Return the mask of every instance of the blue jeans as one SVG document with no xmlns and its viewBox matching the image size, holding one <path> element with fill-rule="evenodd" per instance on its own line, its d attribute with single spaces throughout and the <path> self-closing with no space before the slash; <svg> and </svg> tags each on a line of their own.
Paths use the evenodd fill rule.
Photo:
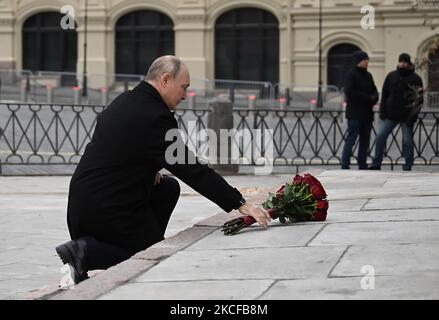
<svg viewBox="0 0 439 320">
<path fill-rule="evenodd" d="M 383 159 L 384 151 L 386 145 L 386 141 L 388 137 L 392 131 L 398 124 L 398 122 L 389 119 L 385 119 L 381 121 L 378 134 L 376 138 L 375 155 L 372 164 L 373 167 L 380 167 Z M 403 136 L 402 152 L 405 159 L 405 164 L 403 167 L 404 170 L 411 170 L 414 160 L 414 153 L 413 130 L 413 126 L 409 126 L 403 122 L 401 125 Z"/>
<path fill-rule="evenodd" d="M 347 134 L 345 139 L 345 143 L 342 155 L 342 169 L 349 169 L 350 165 L 350 160 L 352 153 L 353 146 L 354 146 L 358 137 L 359 137 L 358 162 L 359 169 L 367 169 L 367 156 L 369 147 L 371 130 L 372 128 L 372 121 L 363 121 L 352 119 L 348 119 Z"/>
</svg>

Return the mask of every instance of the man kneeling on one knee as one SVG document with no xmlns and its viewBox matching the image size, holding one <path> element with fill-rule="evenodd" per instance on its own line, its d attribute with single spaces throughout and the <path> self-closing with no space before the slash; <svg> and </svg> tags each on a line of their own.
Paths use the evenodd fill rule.
<svg viewBox="0 0 439 320">
<path fill-rule="evenodd" d="M 168 176 L 161 177 L 158 173 L 164 167 L 191 187 L 227 212 L 237 209 L 242 213 L 253 217 L 263 227 L 267 226 L 270 216 L 262 207 L 246 202 L 240 192 L 231 186 L 219 175 L 207 166 L 197 162 L 169 164 L 166 160 L 166 149 L 176 141 L 165 141 L 167 131 L 179 129 L 173 113 L 179 103 L 186 98 L 186 91 L 190 84 L 190 78 L 187 66 L 179 59 L 173 56 L 163 56 L 154 61 L 149 68 L 145 81 L 140 82 L 137 87 L 120 95 L 98 116 L 95 131 L 70 182 L 67 216 L 67 221 L 70 234 L 72 240 L 58 246 L 56 250 L 62 261 L 69 265 L 73 282 L 78 283 L 88 277 L 87 271 L 97 269 L 106 269 L 127 259 L 136 253 L 164 239 L 165 230 L 180 194 L 180 188 L 176 179 Z M 186 154 L 191 153 L 185 145 Z"/>
</svg>

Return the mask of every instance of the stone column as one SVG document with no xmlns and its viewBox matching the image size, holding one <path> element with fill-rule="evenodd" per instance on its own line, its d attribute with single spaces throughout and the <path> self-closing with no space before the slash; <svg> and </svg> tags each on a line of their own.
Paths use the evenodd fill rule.
<svg viewBox="0 0 439 320">
<path fill-rule="evenodd" d="M 207 84 L 202 80 L 207 78 L 207 65 L 205 53 L 206 38 L 205 23 L 206 16 L 204 0 L 179 0 L 177 8 L 175 31 L 175 55 L 181 58 L 187 65 L 190 71 L 191 77 L 191 87 L 201 93 Z"/>
<path fill-rule="evenodd" d="M 87 32 L 87 61 L 88 87 L 94 89 L 98 90 L 109 85 L 109 79 L 105 76 L 108 72 L 108 52 L 106 51 L 107 45 L 107 39 L 106 35 L 107 29 L 106 25 L 107 20 L 104 6 L 96 2 L 89 1 L 88 7 Z M 77 70 L 78 78 L 81 82 L 84 66 L 84 13 L 85 9 L 83 5 L 82 6 L 77 19 L 79 24 L 78 31 L 78 55 Z"/>
<path fill-rule="evenodd" d="M 0 52 L 0 69 L 15 69 L 17 66 L 16 60 L 16 56 L 14 56 L 14 20 L 12 8 L 9 6 L 7 1 L 0 0 L 0 37 L 1 41 Z"/>
</svg>

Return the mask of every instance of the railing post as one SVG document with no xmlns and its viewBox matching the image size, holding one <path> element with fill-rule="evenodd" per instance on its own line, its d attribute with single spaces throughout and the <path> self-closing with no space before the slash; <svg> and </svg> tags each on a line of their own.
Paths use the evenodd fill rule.
<svg viewBox="0 0 439 320">
<path fill-rule="evenodd" d="M 288 106 L 288 99 L 284 97 L 281 97 L 279 100 L 280 110 L 284 110 L 286 107 L 287 104 Z"/>
<path fill-rule="evenodd" d="M 79 105 L 80 104 L 79 100 L 80 102 L 80 95 L 81 87 L 79 86 L 75 86 L 73 87 L 74 95 L 74 103 L 75 105 Z"/>
<path fill-rule="evenodd" d="M 315 110 L 316 112 L 317 106 L 317 101 L 316 99 L 312 99 L 310 102 L 310 111 L 314 112 Z"/>
<path fill-rule="evenodd" d="M 235 99 L 234 85 L 232 82 L 232 85 L 230 89 L 230 100 L 233 105 L 235 101 Z"/>
<path fill-rule="evenodd" d="M 22 82 L 21 85 L 21 101 L 25 103 L 26 101 L 27 103 L 27 87 L 26 82 Z"/>
<path fill-rule="evenodd" d="M 196 93 L 193 91 L 192 91 L 187 94 L 188 102 L 188 108 L 193 110 L 194 109 L 196 108 Z"/>
<path fill-rule="evenodd" d="M 52 104 L 53 102 L 53 85 L 49 84 L 46 87 L 47 102 L 48 104 Z"/>
<path fill-rule="evenodd" d="M 26 102 L 29 97 L 30 88 L 30 75 L 28 74 L 26 74 Z"/>
<path fill-rule="evenodd" d="M 108 88 L 106 87 L 102 87 L 101 90 L 101 102 L 103 106 L 106 106 L 108 103 Z"/>
<path fill-rule="evenodd" d="M 285 95 L 286 102 L 286 106 L 288 106 L 289 108 L 290 104 L 290 89 L 288 88 L 286 88 Z"/>
<path fill-rule="evenodd" d="M 256 108 L 256 99 L 257 99 L 256 95 L 249 95 L 248 98 L 248 109 L 253 110 Z"/>
</svg>

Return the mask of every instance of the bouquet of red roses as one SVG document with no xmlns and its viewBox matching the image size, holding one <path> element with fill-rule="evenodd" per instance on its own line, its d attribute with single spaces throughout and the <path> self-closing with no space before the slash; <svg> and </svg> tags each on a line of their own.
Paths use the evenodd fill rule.
<svg viewBox="0 0 439 320">
<path fill-rule="evenodd" d="M 268 212 L 273 219 L 278 219 L 282 223 L 286 223 L 288 218 L 289 222 L 312 221 L 325 221 L 329 204 L 326 192 L 319 180 L 309 174 L 305 174 L 304 176 L 296 175 L 291 183 L 287 183 L 281 186 L 275 194 L 270 193 L 268 198 L 262 205 Z M 221 229 L 225 235 L 231 235 L 235 234 L 245 227 L 249 226 L 256 222 L 251 216 L 243 216 L 226 222 Z"/>
</svg>

